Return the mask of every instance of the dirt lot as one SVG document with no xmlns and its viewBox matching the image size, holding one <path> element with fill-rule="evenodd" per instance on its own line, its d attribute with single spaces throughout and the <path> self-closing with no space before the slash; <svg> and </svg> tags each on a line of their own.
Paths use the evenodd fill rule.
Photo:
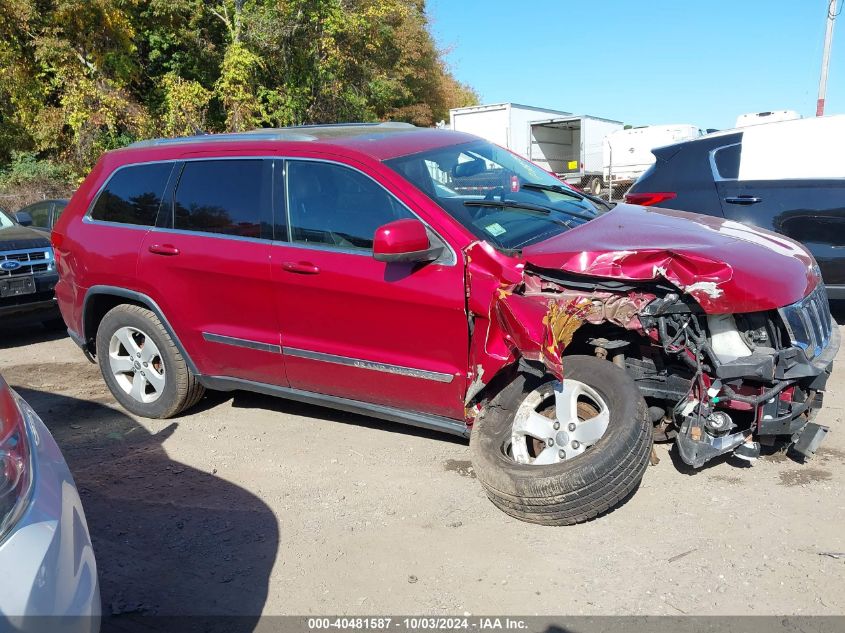
<svg viewBox="0 0 845 633">
<path fill-rule="evenodd" d="M 781 456 L 758 461 L 753 467 L 723 459 L 695 473 L 679 465 L 664 445 L 657 448 L 660 464 L 650 467 L 638 492 L 623 506 L 594 522 L 569 528 L 547 528 L 521 523 L 504 515 L 486 500 L 469 464 L 467 443 L 440 435 L 334 411 L 244 393 L 207 395 L 196 411 L 170 422 L 136 419 L 117 407 L 97 373 L 68 338 L 37 329 L 0 332 L 0 372 L 39 412 L 61 446 L 81 490 L 97 557 L 105 613 L 200 614 L 492 614 L 845 614 L 845 558 L 825 554 L 845 552 L 845 431 L 845 353 L 840 354 L 820 422 L 834 429 L 816 459 L 803 465 Z"/>
</svg>

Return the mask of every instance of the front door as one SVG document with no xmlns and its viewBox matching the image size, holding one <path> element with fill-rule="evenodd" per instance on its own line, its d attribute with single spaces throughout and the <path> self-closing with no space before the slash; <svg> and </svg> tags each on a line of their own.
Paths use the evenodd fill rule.
<svg viewBox="0 0 845 633">
<path fill-rule="evenodd" d="M 397 219 L 416 217 L 406 205 L 373 178 L 359 169 L 333 162 L 310 160 L 289 160 L 277 172 L 277 238 L 272 247 L 272 270 L 286 371 L 293 388 L 463 420 L 463 396 L 466 386 L 468 335 L 462 262 L 449 247 L 441 260 L 422 265 L 377 262 L 372 255 L 372 238 L 377 227 Z M 279 202 L 286 202 L 286 226 L 279 226 Z M 287 241 L 277 239 L 286 233 Z"/>
</svg>

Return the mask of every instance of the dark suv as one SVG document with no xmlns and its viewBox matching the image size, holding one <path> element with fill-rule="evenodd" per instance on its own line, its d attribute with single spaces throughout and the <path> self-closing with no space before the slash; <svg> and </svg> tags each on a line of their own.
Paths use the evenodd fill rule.
<svg viewBox="0 0 845 633">
<path fill-rule="evenodd" d="M 828 429 L 813 422 L 839 343 L 815 262 L 802 246 L 778 235 L 694 214 L 620 204 L 606 214 L 542 169 L 493 144 L 467 134 L 395 124 L 295 128 L 145 142 L 105 154 L 71 200 L 52 233 L 61 280 L 55 289 L 72 338 L 99 367 L 114 397 L 135 415 L 162 418 L 176 415 L 201 399 L 204 389 L 251 390 L 469 437 L 476 474 L 494 503 L 514 517 L 545 524 L 570 524 L 597 516 L 631 493 L 644 474 L 654 437 L 676 438 L 681 459 L 696 467 L 723 453 L 754 460 L 760 450 L 759 442 L 793 444 L 798 454 L 809 458 Z"/>
<path fill-rule="evenodd" d="M 54 288 L 58 279 L 51 245 L 44 233 L 22 226 L 8 214 L 0 210 L 0 327 L 19 322 L 35 323 L 42 322 L 49 326 L 62 324 L 54 295 Z"/>
<path fill-rule="evenodd" d="M 653 150 L 657 162 L 632 186 L 625 198 L 630 203 L 692 211 L 768 229 L 787 236 L 805 245 L 818 262 L 831 299 L 845 299 L 845 162 L 841 148 L 845 133 L 845 115 L 771 123 L 718 133 Z"/>
</svg>

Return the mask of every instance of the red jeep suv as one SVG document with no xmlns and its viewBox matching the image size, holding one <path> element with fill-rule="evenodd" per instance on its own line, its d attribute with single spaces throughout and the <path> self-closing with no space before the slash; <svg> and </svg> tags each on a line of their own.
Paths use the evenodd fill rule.
<svg viewBox="0 0 845 633">
<path fill-rule="evenodd" d="M 492 502 L 512 516 L 542 524 L 569 524 L 591 519 L 617 504 L 637 486 L 648 463 L 653 439 L 675 440 L 680 457 L 694 468 L 723 453 L 754 460 L 763 445 L 786 444 L 809 459 L 828 429 L 813 422 L 840 341 L 815 260 L 803 247 L 783 236 L 712 217 L 622 204 L 606 213 L 538 167 L 497 146 L 467 134 L 387 123 L 305 127 L 147 141 L 105 154 L 73 198 L 52 233 L 60 278 L 55 292 L 71 337 L 98 366 L 115 398 L 133 414 L 156 418 L 173 416 L 197 403 L 205 390 L 251 390 L 469 437 L 476 472 Z"/>
</svg>

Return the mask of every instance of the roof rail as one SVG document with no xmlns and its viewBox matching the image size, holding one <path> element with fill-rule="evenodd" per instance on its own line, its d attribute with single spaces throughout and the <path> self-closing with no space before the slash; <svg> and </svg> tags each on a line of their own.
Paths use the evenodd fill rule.
<svg viewBox="0 0 845 633">
<path fill-rule="evenodd" d="M 128 146 L 133 148 L 162 146 L 203 142 L 224 142 L 261 140 L 270 141 L 312 141 L 320 139 L 319 132 L 324 131 L 330 136 L 335 136 L 329 131 L 356 130 L 387 130 L 416 129 L 411 123 L 387 121 L 376 123 L 348 123 L 318 124 L 295 126 L 280 128 L 260 128 L 246 132 L 205 134 L 171 138 L 160 138 L 150 139 L 134 142 Z"/>
<path fill-rule="evenodd" d="M 277 129 L 284 130 L 291 130 L 315 128 L 381 128 L 392 129 L 413 128 L 418 127 L 410 123 L 395 121 L 386 121 L 382 122 L 359 122 L 341 123 L 319 124 L 309 124 L 293 126 Z M 256 133 L 261 130 L 255 130 Z"/>
<path fill-rule="evenodd" d="M 260 129 L 248 132 L 236 133 L 207 134 L 170 138 L 158 138 L 139 141 L 133 143 L 128 146 L 133 148 L 162 146 L 203 142 L 225 142 L 261 140 L 272 141 L 312 141 L 318 139 L 314 135 L 292 131 L 285 128 L 277 129 Z"/>
</svg>

